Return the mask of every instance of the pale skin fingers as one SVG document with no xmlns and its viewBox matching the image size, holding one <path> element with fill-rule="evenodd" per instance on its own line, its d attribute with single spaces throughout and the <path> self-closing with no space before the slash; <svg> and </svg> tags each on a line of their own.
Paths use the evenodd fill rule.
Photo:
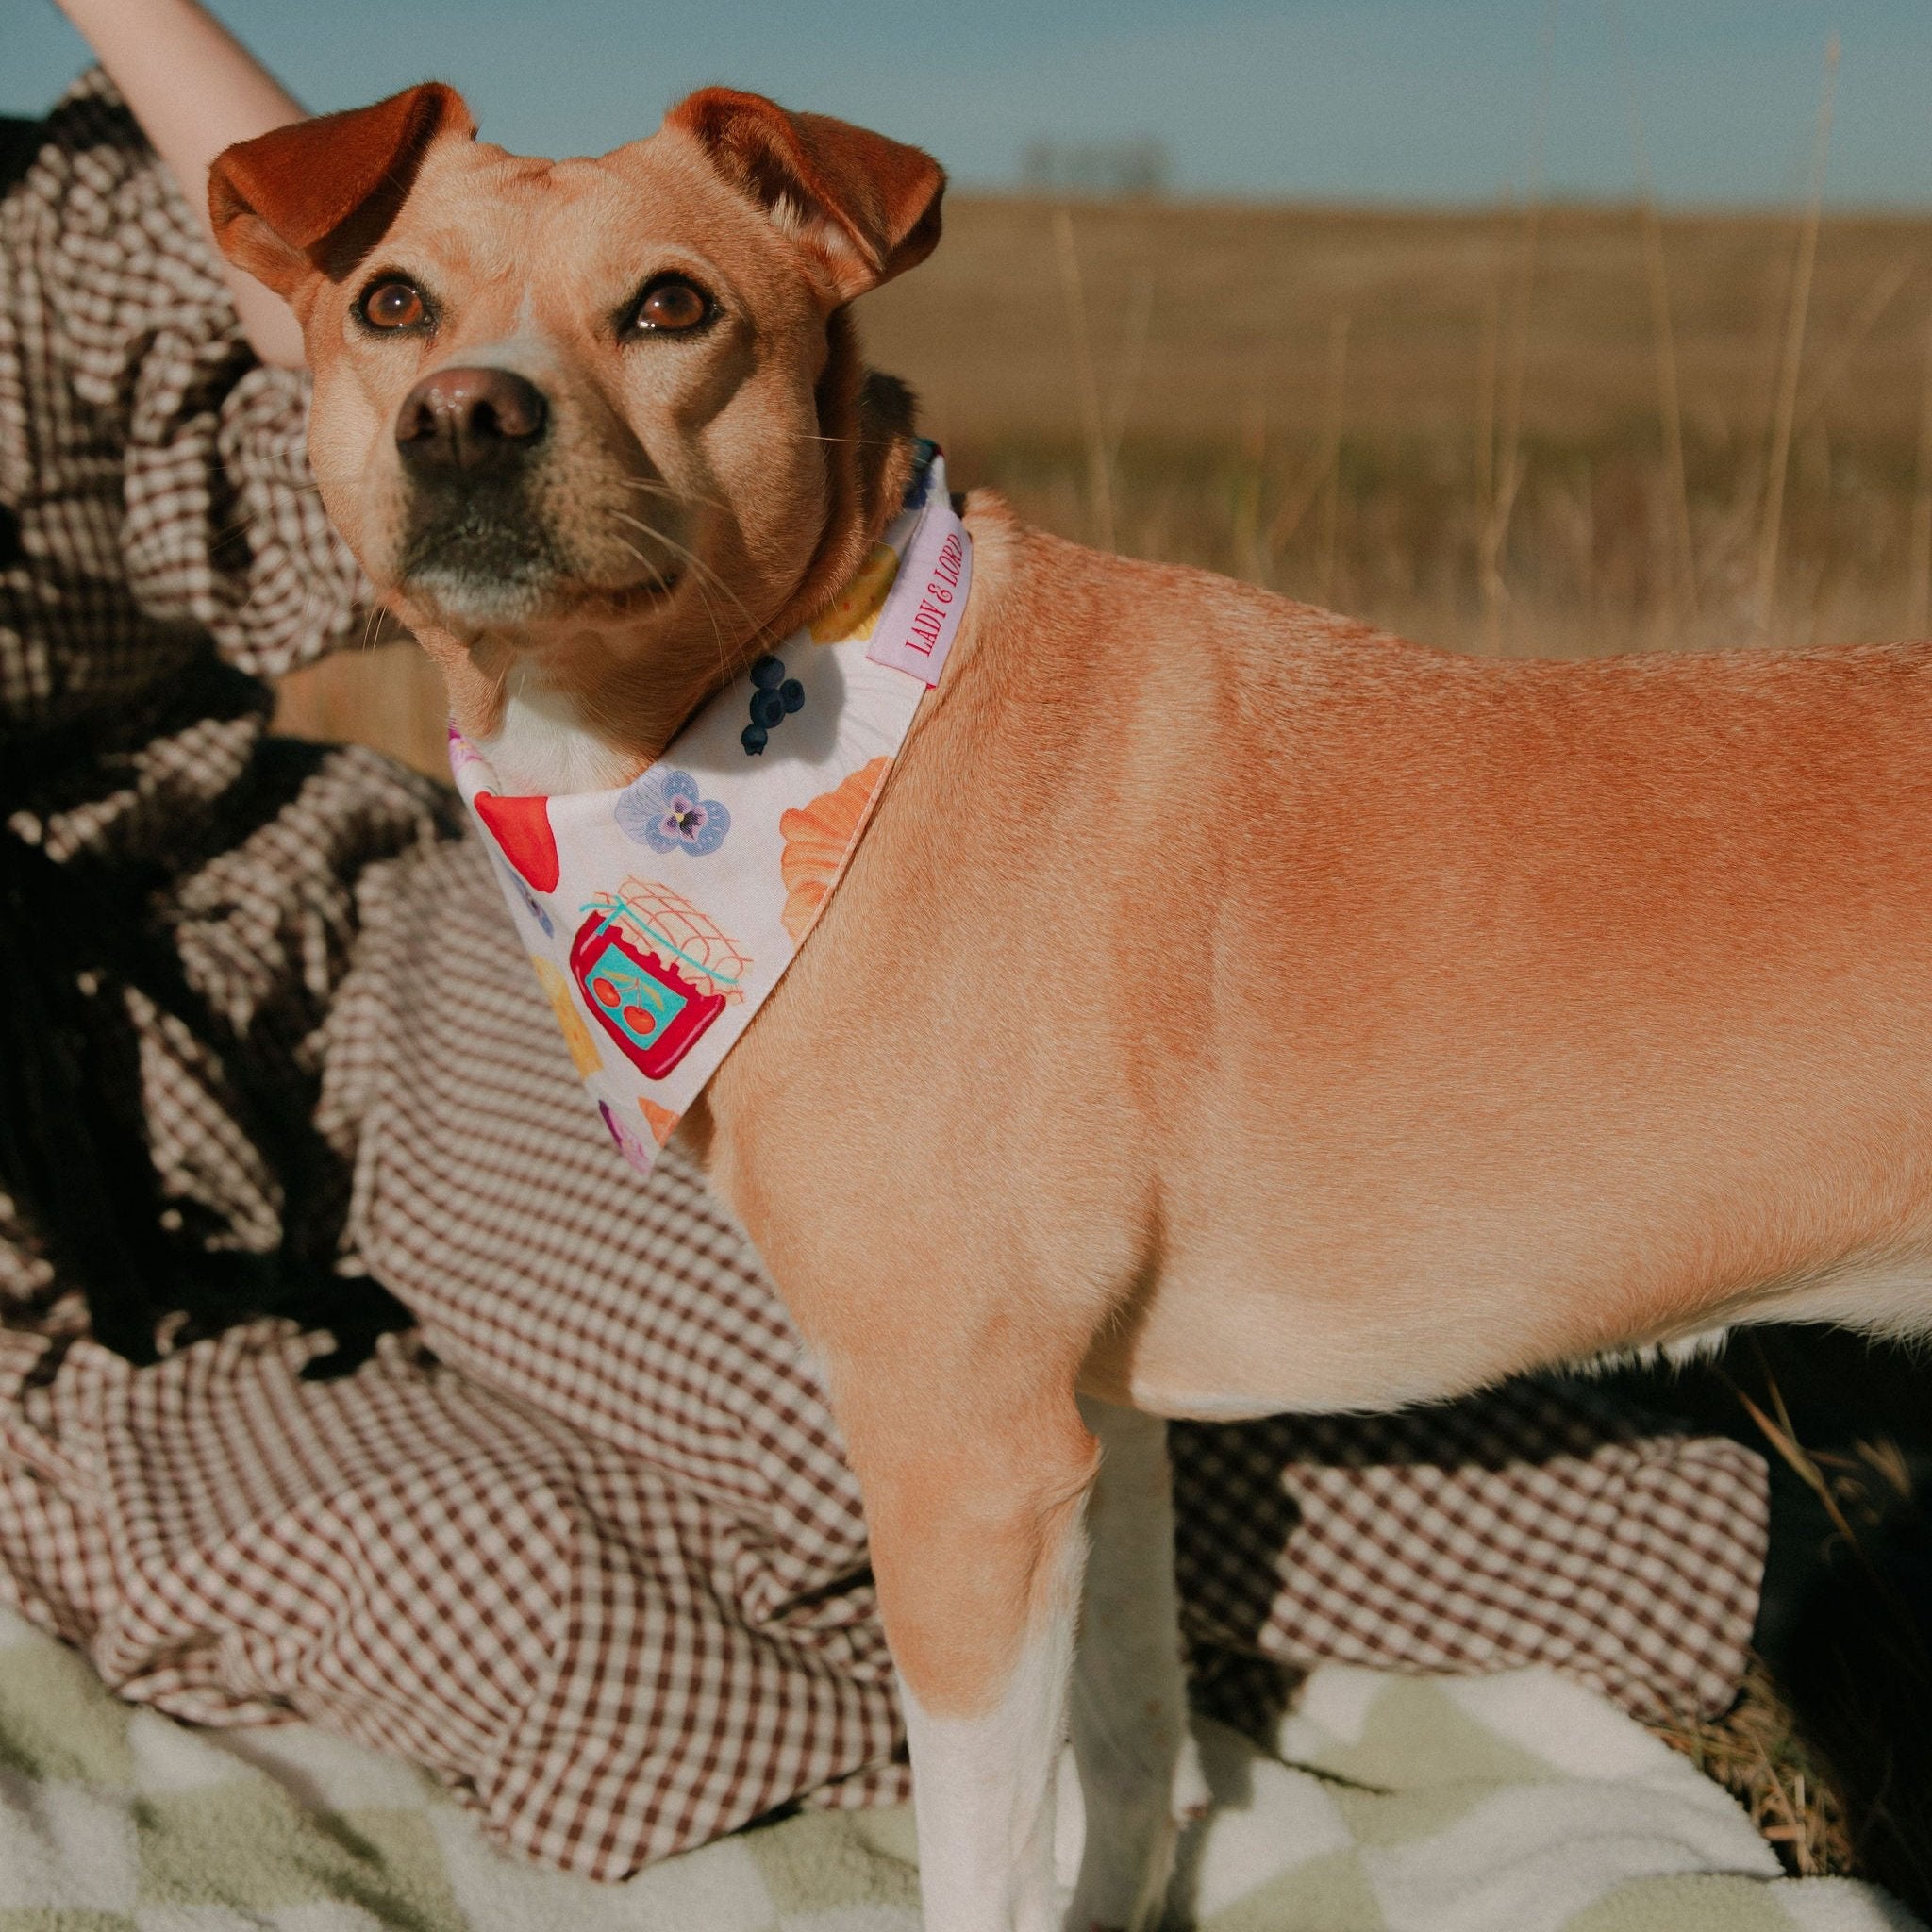
<svg viewBox="0 0 1932 1932">
<path fill-rule="evenodd" d="M 195 0 L 55 0 L 91 46 L 203 224 L 207 223 L 208 177 L 212 161 L 225 147 L 306 117 L 306 111 L 239 42 Z M 225 265 L 225 271 L 246 338 L 262 362 L 298 368 L 304 361 L 302 332 L 287 304 L 252 277 Z"/>
</svg>

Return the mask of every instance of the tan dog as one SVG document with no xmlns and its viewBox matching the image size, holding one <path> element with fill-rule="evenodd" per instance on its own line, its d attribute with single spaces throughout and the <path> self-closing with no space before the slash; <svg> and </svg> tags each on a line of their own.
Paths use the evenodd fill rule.
<svg viewBox="0 0 1932 1932">
<path fill-rule="evenodd" d="M 1029 531 L 988 496 L 970 506 L 976 566 L 963 630 L 824 921 L 713 1082 L 689 1130 L 824 1360 L 866 1500 L 882 1608 L 906 1692 L 932 1932 L 1041 1932 L 1058 1922 L 1049 1874 L 1053 1782 L 1084 1561 L 1088 1612 L 1071 1705 L 1090 1829 L 1073 1924 L 1143 1927 L 1158 1913 L 1184 1777 L 1161 1418 L 1392 1407 L 1537 1367 L 1773 1315 L 1924 1329 L 1932 1212 L 1932 648 L 1654 658 L 1573 665 L 1451 658 L 1214 576 L 1102 557 Z M 531 791 L 610 785 L 641 771 L 697 702 L 835 593 L 896 505 L 910 462 L 905 392 L 861 372 L 844 304 L 930 251 L 943 177 L 926 157 L 858 130 L 717 90 L 687 100 L 649 142 L 556 165 L 476 144 L 456 96 L 429 88 L 230 150 L 211 191 L 224 246 L 296 306 L 317 377 L 311 452 L 327 505 L 379 589 L 443 665 L 459 724 Z"/>
</svg>

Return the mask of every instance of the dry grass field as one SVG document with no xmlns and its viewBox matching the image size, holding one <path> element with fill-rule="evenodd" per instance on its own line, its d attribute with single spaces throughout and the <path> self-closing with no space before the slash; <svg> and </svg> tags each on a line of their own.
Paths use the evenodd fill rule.
<svg viewBox="0 0 1932 1932">
<path fill-rule="evenodd" d="M 1765 530 L 1801 229 L 1790 218 L 1672 218 L 1656 236 L 1670 328 L 1658 328 L 1643 218 L 1630 208 L 1460 215 L 1101 205 L 1058 216 L 1039 204 L 974 202 L 961 208 L 933 264 L 875 298 L 870 330 L 881 364 L 908 374 L 968 475 L 1002 482 L 1041 521 L 1139 552 L 1198 561 L 1453 647 L 1569 653 L 1685 643 L 1897 634 L 1912 616 L 1909 558 L 1932 304 L 1932 222 L 1837 219 L 1822 225 L 1808 291 L 1769 609 L 1760 609 Z M 1677 404 L 1667 408 L 1659 351 L 1668 356 Z M 1092 392 L 1108 475 L 1095 463 Z"/>
<path fill-rule="evenodd" d="M 1027 518 L 1074 538 L 1231 573 L 1452 650 L 1564 655 L 1882 639 L 1926 633 L 1932 550 L 1932 218 L 1713 214 L 1650 217 L 1634 207 L 1443 213 L 959 198 L 934 260 L 863 305 L 871 359 L 914 383 L 962 485 L 997 484 Z M 1932 1550 L 1922 1502 L 1932 1420 L 1926 1378 L 1890 1362 L 1891 1409 L 1872 1408 L 1867 1364 L 1839 1354 L 1825 1370 L 1809 1341 L 1644 1393 L 1719 1426 L 1740 1426 L 1772 1455 L 1783 1500 L 1767 1627 L 1775 1655 L 1732 1719 L 1676 1739 L 1743 1794 L 1795 1870 L 1867 1869 L 1932 1911 L 1932 1666 L 1926 1658 Z M 408 645 L 341 657 L 290 683 L 283 714 L 291 729 L 369 741 L 441 771 L 442 707 L 433 677 Z"/>
<path fill-rule="evenodd" d="M 1893 637 L 1926 629 L 1932 500 L 1932 218 L 1826 216 L 1808 252 L 1801 216 L 1671 215 L 1653 225 L 1634 207 L 1448 213 L 960 197 L 933 260 L 860 305 L 871 359 L 913 383 L 962 483 L 999 485 L 1027 517 L 1066 535 L 1239 575 L 1447 648 L 1553 655 Z M 292 728 L 368 738 L 439 763 L 435 689 L 406 651 L 313 673 L 289 692 Z"/>
</svg>

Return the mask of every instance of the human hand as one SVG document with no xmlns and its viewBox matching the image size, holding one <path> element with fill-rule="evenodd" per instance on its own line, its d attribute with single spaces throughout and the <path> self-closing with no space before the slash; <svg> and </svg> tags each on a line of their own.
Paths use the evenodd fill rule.
<svg viewBox="0 0 1932 1932">
<path fill-rule="evenodd" d="M 195 0 L 54 0 L 87 41 L 206 225 L 208 167 L 225 147 L 300 119 L 306 111 L 228 30 Z M 251 277 L 224 265 L 246 337 L 263 362 L 299 368 L 305 359 L 300 326 L 285 303 Z"/>
</svg>

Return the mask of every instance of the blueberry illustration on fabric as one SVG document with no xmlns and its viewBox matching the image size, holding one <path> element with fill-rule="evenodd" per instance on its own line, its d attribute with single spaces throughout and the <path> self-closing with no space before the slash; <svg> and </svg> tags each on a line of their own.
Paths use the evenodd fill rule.
<svg viewBox="0 0 1932 1932">
<path fill-rule="evenodd" d="M 911 476 L 902 499 L 901 510 L 908 510 L 916 507 L 920 501 L 926 486 L 930 465 L 939 452 L 939 445 L 929 439 L 918 438 L 914 443 L 914 463 Z"/>
<path fill-rule="evenodd" d="M 760 756 L 767 747 L 770 732 L 782 723 L 784 718 L 802 709 L 806 696 L 802 681 L 787 676 L 783 660 L 768 653 L 753 662 L 750 673 L 753 688 L 750 703 L 750 723 L 741 734 L 741 743 L 748 756 Z"/>
<path fill-rule="evenodd" d="M 717 851 L 730 828 L 730 815 L 722 802 L 701 798 L 696 781 L 687 773 L 673 770 L 647 772 L 621 793 L 613 809 L 618 824 L 627 837 L 659 853 L 680 850 L 694 858 Z"/>
</svg>

